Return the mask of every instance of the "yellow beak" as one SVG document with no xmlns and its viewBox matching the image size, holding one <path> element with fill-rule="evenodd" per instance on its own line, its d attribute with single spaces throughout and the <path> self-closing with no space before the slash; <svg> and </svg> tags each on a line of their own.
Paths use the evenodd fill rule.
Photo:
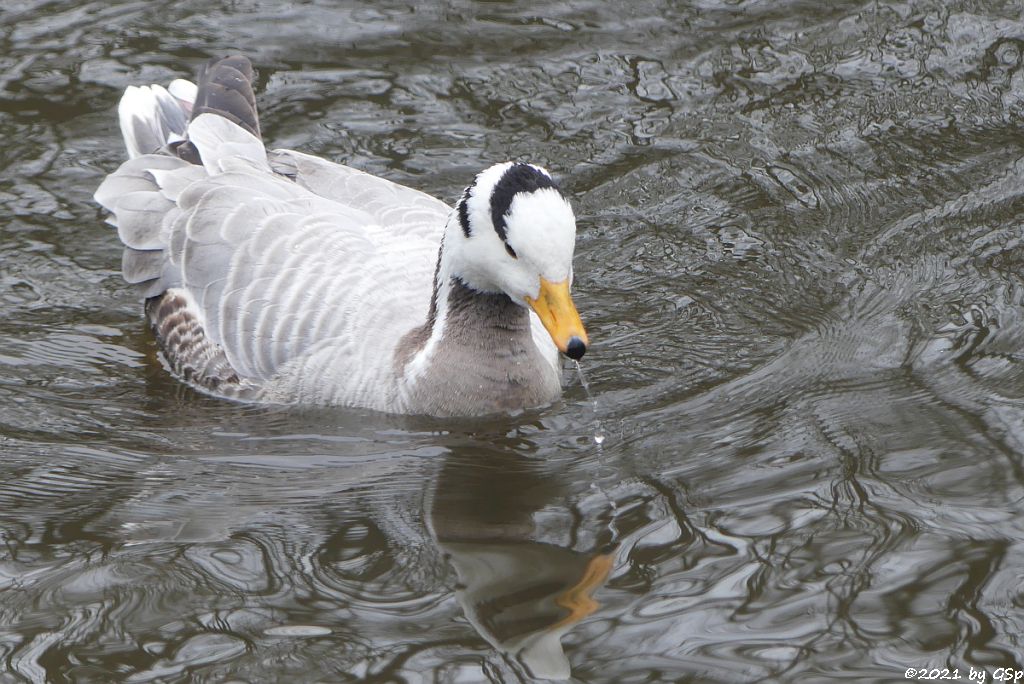
<svg viewBox="0 0 1024 684">
<path fill-rule="evenodd" d="M 538 316 L 559 350 L 573 359 L 579 359 L 585 351 L 589 340 L 579 315 L 569 293 L 569 279 L 556 283 L 541 278 L 538 298 L 526 297 L 528 304 Z"/>
</svg>

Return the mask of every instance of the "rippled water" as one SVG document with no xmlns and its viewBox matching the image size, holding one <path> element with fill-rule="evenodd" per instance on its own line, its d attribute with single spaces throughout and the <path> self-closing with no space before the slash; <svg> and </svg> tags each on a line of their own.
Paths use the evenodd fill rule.
<svg viewBox="0 0 1024 684">
<path fill-rule="evenodd" d="M 513 681 L 572 675 L 577 681 L 904 681 L 906 668 L 959 668 L 959 674 L 1024 667 L 1024 12 L 1018 1 L 852 2 L 754 1 L 397 4 L 9 0 L 0 14 L 0 682 L 111 682 Z M 321 154 L 453 200 L 479 168 L 506 158 L 533 159 L 556 172 L 580 216 L 576 296 L 594 344 L 583 364 L 597 408 L 571 371 L 563 403 L 527 415 L 476 422 L 438 422 L 341 411 L 290 411 L 213 401 L 179 386 L 161 367 L 134 293 L 119 278 L 120 246 L 89 197 L 122 156 L 114 108 L 123 87 L 189 75 L 207 58 L 239 49 L 257 64 L 264 133 L 271 144 Z"/>
</svg>

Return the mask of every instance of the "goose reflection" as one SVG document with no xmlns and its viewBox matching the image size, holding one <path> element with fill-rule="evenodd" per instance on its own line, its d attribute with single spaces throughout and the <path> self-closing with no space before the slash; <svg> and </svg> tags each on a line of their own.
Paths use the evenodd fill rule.
<svg viewBox="0 0 1024 684">
<path fill-rule="evenodd" d="M 485 452 L 476 449 L 450 453 L 437 480 L 429 517 L 432 534 L 459 576 L 456 596 L 472 626 L 496 649 L 523 664 L 535 678 L 569 679 L 570 667 L 560 638 L 601 606 L 594 595 L 607 580 L 614 561 L 611 534 L 593 515 L 583 515 L 572 502 L 568 485 L 544 463 L 528 460 L 513 452 Z"/>
</svg>

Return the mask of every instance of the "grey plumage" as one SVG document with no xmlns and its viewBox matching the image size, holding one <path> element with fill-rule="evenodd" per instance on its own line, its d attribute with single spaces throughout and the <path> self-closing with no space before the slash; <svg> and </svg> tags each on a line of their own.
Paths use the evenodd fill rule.
<svg viewBox="0 0 1024 684">
<path fill-rule="evenodd" d="M 264 150 L 254 106 L 244 66 L 235 61 L 200 84 L 192 121 L 183 127 L 184 114 L 165 117 L 168 100 L 158 93 L 149 113 L 122 112 L 122 123 L 159 119 L 146 136 L 136 131 L 133 139 L 151 144 L 153 136 L 187 134 L 187 142 L 157 145 L 162 153 L 136 155 L 104 180 L 94 198 L 109 210 L 125 248 L 122 266 L 126 281 L 137 284 L 147 300 L 146 314 L 172 369 L 186 382 L 217 395 L 262 401 L 352 405 L 388 411 L 442 415 L 479 414 L 547 403 L 559 396 L 560 381 L 553 345 L 533 314 L 504 295 L 482 295 L 455 281 L 445 282 L 445 321 L 428 320 L 435 276 L 440 270 L 439 245 L 452 210 L 438 199 L 350 168 L 290 150 Z M 431 363 L 423 368 L 410 363 L 427 345 L 435 324 L 444 325 Z M 146 92 L 138 88 L 129 105 L 144 108 Z M 206 82 L 220 84 L 215 97 L 203 89 Z"/>
<path fill-rule="evenodd" d="M 412 401 L 431 415 L 468 415 L 480 412 L 480 407 L 488 407 L 489 412 L 504 411 L 549 403 L 560 395 L 561 387 L 557 374 L 545 373 L 548 362 L 532 339 L 530 313 L 503 295 L 479 295 L 457 280 L 451 283 L 448 299 L 448 318 L 444 337 L 435 362 L 413 392 Z M 480 363 L 482 353 L 489 353 L 488 363 Z"/>
</svg>

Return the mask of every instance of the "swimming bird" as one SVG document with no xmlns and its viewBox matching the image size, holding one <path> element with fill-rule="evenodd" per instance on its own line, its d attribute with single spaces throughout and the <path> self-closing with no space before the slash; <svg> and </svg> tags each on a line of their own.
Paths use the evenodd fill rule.
<svg viewBox="0 0 1024 684">
<path fill-rule="evenodd" d="M 252 85 L 254 72 L 246 57 L 233 56 L 209 62 L 195 84 L 179 79 L 167 86 L 129 86 L 119 104 L 119 121 L 129 158 L 94 193 L 124 244 L 122 273 L 145 297 L 145 313 L 164 357 L 175 376 L 203 392 L 244 401 L 360 407 L 392 413 L 444 416 L 482 415 L 551 404 L 561 395 L 560 353 L 579 360 L 589 340 L 570 295 L 576 227 L 572 208 L 549 173 L 540 166 L 518 162 L 499 163 L 480 172 L 452 207 L 429 195 L 358 170 L 294 150 L 264 148 Z"/>
</svg>

